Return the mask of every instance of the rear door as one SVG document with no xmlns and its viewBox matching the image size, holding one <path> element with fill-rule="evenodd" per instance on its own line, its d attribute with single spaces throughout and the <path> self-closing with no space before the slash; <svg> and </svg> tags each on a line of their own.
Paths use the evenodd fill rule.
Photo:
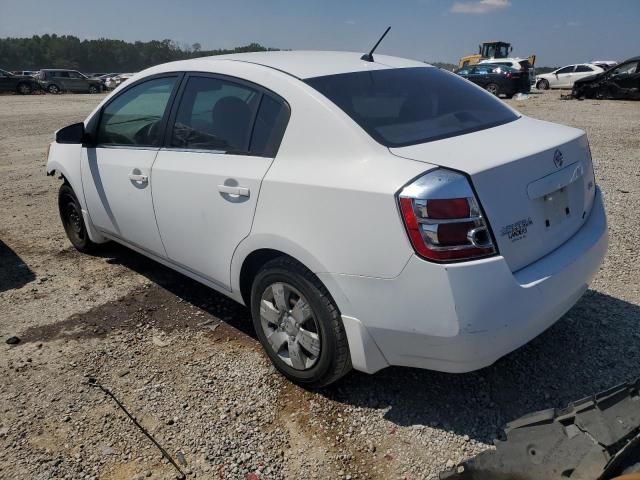
<svg viewBox="0 0 640 480">
<path fill-rule="evenodd" d="M 160 151 L 152 169 L 154 207 L 158 226 L 169 260 L 225 288 L 230 289 L 230 268 L 232 255 L 240 241 L 249 234 L 251 227 L 262 180 L 274 159 L 289 116 L 289 108 L 283 100 L 255 85 L 228 77 L 196 73 L 186 76 L 169 123 L 164 146 Z"/>
<path fill-rule="evenodd" d="M 86 203 L 93 223 L 99 230 L 149 252 L 164 257 L 165 253 L 156 224 L 151 193 L 152 185 L 151 168 L 160 147 L 168 113 L 180 76 L 175 74 L 145 80 L 122 91 L 102 108 L 97 129 L 95 147 L 83 148 L 82 177 Z"/>
<path fill-rule="evenodd" d="M 68 90 L 78 92 L 88 92 L 88 82 L 86 78 L 76 71 L 69 71 L 68 73 L 69 77 L 66 81 Z"/>
<path fill-rule="evenodd" d="M 572 87 L 576 80 L 582 79 L 600 72 L 602 71 L 600 69 L 596 69 L 588 65 L 577 65 L 571 82 Z"/>
</svg>

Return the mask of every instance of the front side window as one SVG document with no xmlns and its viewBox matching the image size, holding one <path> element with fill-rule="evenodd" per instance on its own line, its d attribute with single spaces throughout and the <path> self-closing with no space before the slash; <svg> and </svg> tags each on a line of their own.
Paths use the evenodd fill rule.
<svg viewBox="0 0 640 480">
<path fill-rule="evenodd" d="M 338 106 L 379 143 L 388 147 L 399 147 L 452 137 L 490 128 L 513 121 L 520 117 L 499 100 L 460 77 L 433 67 L 413 67 L 348 73 L 311 78 L 305 81 Z"/>
<path fill-rule="evenodd" d="M 255 113 L 262 94 L 247 86 L 216 78 L 195 76 L 189 78 L 180 102 L 172 132 L 171 143 L 173 147 L 231 152 L 247 152 Z"/>
<path fill-rule="evenodd" d="M 160 146 L 162 121 L 177 78 L 176 76 L 152 79 L 131 87 L 120 94 L 103 109 L 99 125 L 97 137 L 97 143 L 101 145 L 142 146 Z"/>
<path fill-rule="evenodd" d="M 71 72 L 68 72 L 70 78 L 78 79 L 87 78 L 78 72 L 74 71 L 73 71 L 69 71 Z"/>
<path fill-rule="evenodd" d="M 629 62 L 631 63 L 624 64 L 620 66 L 615 68 L 612 73 L 613 76 L 622 75 L 628 75 L 636 73 L 638 66 L 639 62 Z"/>
<path fill-rule="evenodd" d="M 566 74 L 571 73 L 573 72 L 575 67 L 573 66 L 567 66 L 557 71 L 556 74 Z"/>
</svg>

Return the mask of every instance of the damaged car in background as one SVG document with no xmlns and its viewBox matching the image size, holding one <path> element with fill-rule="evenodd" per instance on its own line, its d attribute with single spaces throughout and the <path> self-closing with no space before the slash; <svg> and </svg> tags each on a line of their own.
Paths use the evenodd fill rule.
<svg viewBox="0 0 640 480">
<path fill-rule="evenodd" d="M 585 98 L 592 99 L 617 99 L 640 100 L 640 56 L 636 56 L 623 62 L 619 65 L 602 73 L 578 80 L 574 84 L 572 91 L 571 97 L 581 99 Z"/>
</svg>

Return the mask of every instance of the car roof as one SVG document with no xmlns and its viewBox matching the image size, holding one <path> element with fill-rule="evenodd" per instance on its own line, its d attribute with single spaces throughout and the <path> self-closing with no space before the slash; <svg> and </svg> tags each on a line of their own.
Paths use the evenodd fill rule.
<svg viewBox="0 0 640 480">
<path fill-rule="evenodd" d="M 378 70 L 393 68 L 424 67 L 428 65 L 422 62 L 398 57 L 377 54 L 373 53 L 374 62 L 361 60 L 362 52 L 316 51 L 267 51 L 203 57 L 178 62 L 182 70 L 196 70 L 213 68 L 216 62 L 225 61 L 237 61 L 255 64 L 280 71 L 301 79 L 352 72 Z M 155 72 L 164 71 L 171 71 L 175 64 L 173 62 L 153 69 Z"/>
</svg>

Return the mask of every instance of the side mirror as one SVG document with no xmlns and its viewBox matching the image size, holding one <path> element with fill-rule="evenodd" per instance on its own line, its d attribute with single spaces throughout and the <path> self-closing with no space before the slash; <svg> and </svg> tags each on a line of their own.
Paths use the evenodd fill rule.
<svg viewBox="0 0 640 480">
<path fill-rule="evenodd" d="M 84 123 L 80 122 L 65 127 L 57 131 L 56 136 L 56 143 L 65 144 L 83 144 L 86 140 L 85 128 Z"/>
</svg>

